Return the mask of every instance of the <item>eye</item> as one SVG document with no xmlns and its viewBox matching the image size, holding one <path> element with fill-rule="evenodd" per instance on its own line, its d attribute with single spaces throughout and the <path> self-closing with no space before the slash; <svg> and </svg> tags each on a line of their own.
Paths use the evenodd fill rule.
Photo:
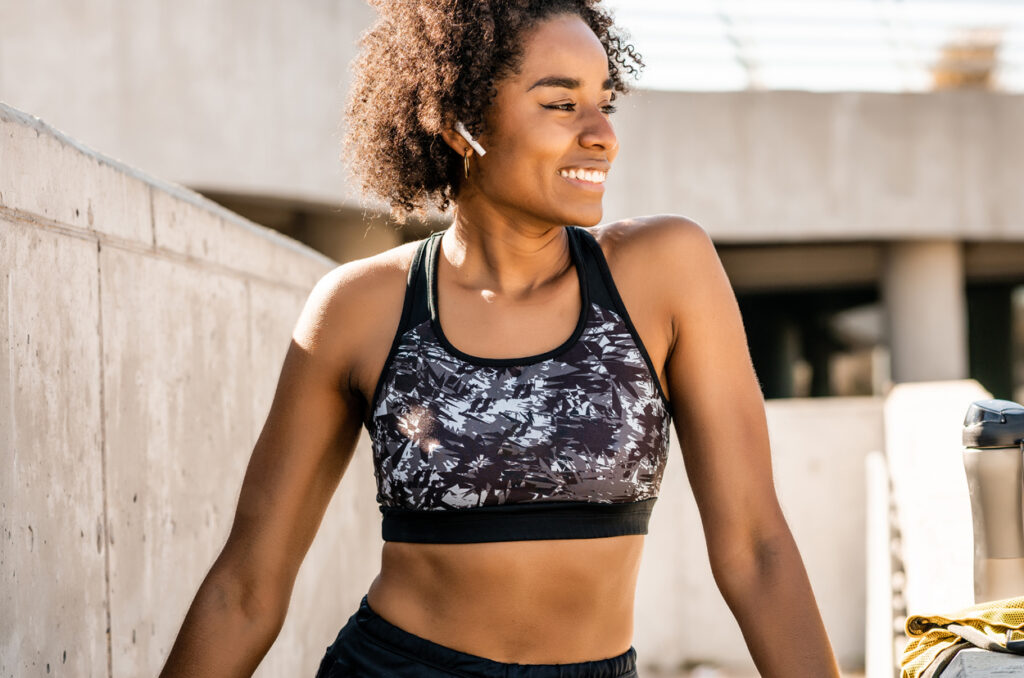
<svg viewBox="0 0 1024 678">
<path fill-rule="evenodd" d="M 564 104 L 542 105 L 542 107 L 551 110 L 559 110 L 569 112 L 575 111 L 576 103 L 566 103 Z M 602 113 L 609 115 L 615 113 L 618 108 L 614 105 L 609 103 L 601 106 Z"/>
</svg>

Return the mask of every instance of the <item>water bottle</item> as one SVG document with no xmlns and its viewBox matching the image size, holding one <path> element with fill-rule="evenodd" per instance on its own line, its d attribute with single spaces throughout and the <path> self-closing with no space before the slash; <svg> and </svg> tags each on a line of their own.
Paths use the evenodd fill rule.
<svg viewBox="0 0 1024 678">
<path fill-rule="evenodd" d="M 977 401 L 970 405 L 965 418 L 963 431 L 964 461 L 972 509 L 975 552 L 975 603 L 1024 596 L 1024 406 L 1008 400 L 990 399 Z M 941 507 L 937 507 L 936 519 L 941 520 Z"/>
</svg>

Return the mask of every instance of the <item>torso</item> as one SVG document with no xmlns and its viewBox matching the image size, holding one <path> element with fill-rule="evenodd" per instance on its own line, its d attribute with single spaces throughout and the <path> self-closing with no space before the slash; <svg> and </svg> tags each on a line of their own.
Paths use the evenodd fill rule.
<svg viewBox="0 0 1024 678">
<path fill-rule="evenodd" d="M 633 601 L 643 544 L 643 534 L 590 539 L 566 539 L 458 544 L 384 542 L 381 570 L 368 591 L 368 604 L 383 618 L 406 631 L 460 651 L 498 661 L 522 663 L 569 663 L 602 659 L 620 654 L 629 649 L 633 633 Z M 442 270 L 439 276 L 440 321 L 451 344 L 470 354 L 498 358 L 538 354 L 560 345 L 571 334 L 580 309 L 579 286 L 572 266 L 548 289 L 531 299 L 514 304 L 484 303 L 478 296 L 461 291 Z M 600 242 L 616 284 L 667 394 L 663 368 L 671 344 L 672 328 L 643 257 L 645 245 L 622 223 L 588 229 Z M 365 330 L 362 350 L 353 370 L 352 386 L 370 403 L 400 316 L 408 267 L 416 246 L 407 245 L 391 250 L 374 298 L 375 317 L 389 319 Z"/>
</svg>

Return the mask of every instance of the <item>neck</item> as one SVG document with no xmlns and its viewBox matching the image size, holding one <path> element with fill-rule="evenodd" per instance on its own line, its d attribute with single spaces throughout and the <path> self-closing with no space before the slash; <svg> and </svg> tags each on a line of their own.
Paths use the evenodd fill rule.
<svg viewBox="0 0 1024 678">
<path fill-rule="evenodd" d="M 562 277 L 572 266 L 567 235 L 563 226 L 542 225 L 495 214 L 486 214 L 484 210 L 473 210 L 457 206 L 452 226 L 442 240 L 442 256 L 453 271 L 454 282 L 462 287 L 513 299 L 525 297 Z"/>
</svg>

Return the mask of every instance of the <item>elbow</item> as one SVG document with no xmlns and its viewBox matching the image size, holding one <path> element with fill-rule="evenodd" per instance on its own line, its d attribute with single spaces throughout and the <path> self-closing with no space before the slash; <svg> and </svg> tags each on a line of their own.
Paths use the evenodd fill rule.
<svg viewBox="0 0 1024 678">
<path fill-rule="evenodd" d="M 747 586 L 751 582 L 771 577 L 787 566 L 796 545 L 788 526 L 784 523 L 771 530 L 761 530 L 750 533 L 743 538 L 732 539 L 716 548 L 712 546 L 708 551 L 713 577 L 724 594 L 727 589 Z"/>
<path fill-rule="evenodd" d="M 711 567 L 714 579 L 725 601 L 745 600 L 756 591 L 777 585 L 794 574 L 794 565 L 802 563 L 791 533 L 787 530 L 769 537 L 755 538 L 747 542 L 743 547 L 734 549 L 731 558 L 711 558 Z"/>
<path fill-rule="evenodd" d="M 282 600 L 263 591 L 251 591 L 244 594 L 241 600 L 241 610 L 247 620 L 254 626 L 262 628 L 264 632 L 276 638 L 284 624 L 287 614 L 289 601 L 286 597 Z"/>
<path fill-rule="evenodd" d="M 251 580 L 231 570 L 221 570 L 213 569 L 203 585 L 207 597 L 211 605 L 240 619 L 249 628 L 261 635 L 276 638 L 284 623 L 287 614 L 290 592 L 277 591 L 265 581 Z"/>
</svg>

